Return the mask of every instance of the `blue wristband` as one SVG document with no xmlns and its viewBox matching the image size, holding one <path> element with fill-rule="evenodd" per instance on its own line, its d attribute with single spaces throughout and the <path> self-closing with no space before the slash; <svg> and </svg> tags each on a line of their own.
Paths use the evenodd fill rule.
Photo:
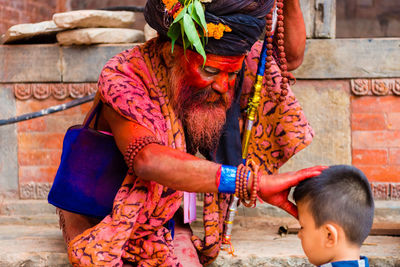
<svg viewBox="0 0 400 267">
<path fill-rule="evenodd" d="M 236 183 L 235 185 L 236 179 L 237 167 L 230 166 L 226 165 L 222 165 L 221 168 L 220 182 L 218 187 L 218 191 L 221 193 L 226 193 L 233 194 L 235 193 Z"/>
</svg>

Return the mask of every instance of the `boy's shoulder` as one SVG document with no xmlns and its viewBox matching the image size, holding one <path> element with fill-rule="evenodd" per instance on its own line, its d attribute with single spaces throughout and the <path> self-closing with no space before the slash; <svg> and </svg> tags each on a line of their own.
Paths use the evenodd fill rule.
<svg viewBox="0 0 400 267">
<path fill-rule="evenodd" d="M 362 256 L 361 255 L 360 260 L 346 261 L 340 261 L 328 263 L 322 265 L 319 267 L 369 267 L 368 257 Z"/>
</svg>

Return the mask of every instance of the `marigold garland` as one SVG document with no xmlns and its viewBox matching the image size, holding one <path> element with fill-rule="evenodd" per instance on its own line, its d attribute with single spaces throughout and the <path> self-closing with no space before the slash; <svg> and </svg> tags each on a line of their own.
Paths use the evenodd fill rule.
<svg viewBox="0 0 400 267">
<path fill-rule="evenodd" d="M 163 3 L 168 11 L 170 11 L 173 7 L 173 6 L 179 2 L 178 0 L 162 0 Z"/>
<path fill-rule="evenodd" d="M 174 11 L 173 18 L 175 19 L 183 9 L 181 6 L 180 6 L 178 10 L 175 12 Z"/>
<path fill-rule="evenodd" d="M 230 27 L 221 23 L 216 24 L 212 23 L 207 23 L 208 35 L 206 36 L 211 37 L 212 37 L 216 39 L 221 39 L 223 36 L 225 31 L 226 32 L 231 32 L 232 30 Z"/>
<path fill-rule="evenodd" d="M 207 37 L 211 37 L 217 39 L 221 39 L 225 32 L 231 32 L 232 30 L 230 27 L 221 23 L 216 24 L 214 23 L 206 23 L 204 7 L 202 3 L 208 3 L 213 0 L 162 0 L 162 1 L 169 16 L 173 17 L 174 19 L 170 26 L 167 35 L 171 38 L 172 48 L 172 52 L 174 47 L 175 42 L 181 37 L 184 50 L 186 50 L 189 46 L 195 49 L 199 54 L 203 56 L 205 64 L 206 59 L 205 46 Z"/>
</svg>

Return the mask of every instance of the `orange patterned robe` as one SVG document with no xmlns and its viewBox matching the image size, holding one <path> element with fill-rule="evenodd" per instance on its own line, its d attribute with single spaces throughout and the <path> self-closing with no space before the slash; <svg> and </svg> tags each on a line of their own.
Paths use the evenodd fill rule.
<svg viewBox="0 0 400 267">
<path fill-rule="evenodd" d="M 112 212 L 97 225 L 76 236 L 69 244 L 69 259 L 74 266 L 122 266 L 124 260 L 135 263 L 139 266 L 181 266 L 173 252 L 171 233 L 163 225 L 171 219 L 181 203 L 183 192 L 174 190 L 157 183 L 143 180 L 138 177 L 127 175 L 115 199 Z M 123 52 L 110 60 L 103 69 L 98 84 L 102 100 L 124 117 L 145 127 L 154 133 L 163 144 L 182 151 L 186 151 L 184 133 L 181 122 L 174 113 L 167 94 L 168 83 L 166 66 L 159 52 L 165 43 L 161 43 L 155 38 L 144 44 Z M 313 135 L 312 130 L 305 118 L 299 104 L 290 90 L 285 102 L 278 102 L 280 77 L 278 67 L 273 65 L 273 79 L 275 83 L 271 99 L 264 88 L 261 101 L 253 130 L 253 136 L 249 149 L 249 157 L 261 165 L 261 169 L 273 173 L 292 156 L 310 143 Z M 192 235 L 193 243 L 198 252 L 201 263 L 205 265 L 210 263 L 218 256 L 223 230 L 223 224 L 231 195 L 207 193 L 204 199 L 204 219 L 205 235 L 204 240 Z M 254 82 L 261 43 L 256 43 L 246 59 L 246 66 L 240 106 L 245 107 Z"/>
</svg>

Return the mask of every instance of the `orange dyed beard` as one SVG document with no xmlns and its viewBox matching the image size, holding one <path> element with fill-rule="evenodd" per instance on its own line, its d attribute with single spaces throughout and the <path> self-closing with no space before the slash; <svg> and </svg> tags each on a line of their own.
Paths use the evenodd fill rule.
<svg viewBox="0 0 400 267">
<path fill-rule="evenodd" d="M 173 98 L 172 97 L 174 109 L 181 120 L 185 128 L 188 135 L 188 142 L 191 146 L 191 150 L 197 151 L 197 149 L 202 150 L 214 150 L 220 137 L 222 128 L 225 123 L 227 110 L 230 106 L 232 101 L 232 97 L 219 95 L 211 90 L 213 89 L 194 90 L 185 84 L 180 66 L 177 63 L 173 68 L 171 74 L 170 84 L 172 88 L 175 88 Z"/>
<path fill-rule="evenodd" d="M 176 60 L 171 69 L 170 81 L 172 100 L 175 112 L 182 121 L 187 133 L 188 140 L 188 149 L 190 152 L 203 151 L 215 151 L 222 132 L 226 119 L 226 112 L 231 105 L 234 98 L 234 90 L 235 80 L 228 85 L 229 89 L 226 93 L 222 94 L 212 89 L 210 85 L 205 85 L 208 83 L 197 75 L 197 79 L 193 79 L 196 75 L 195 71 L 191 73 L 185 66 L 186 62 L 181 62 L 186 59 L 182 54 L 181 60 Z M 203 62 L 200 56 L 200 60 L 194 55 L 188 53 L 187 56 L 192 67 L 201 67 Z M 207 86 L 203 88 L 198 86 Z"/>
</svg>

